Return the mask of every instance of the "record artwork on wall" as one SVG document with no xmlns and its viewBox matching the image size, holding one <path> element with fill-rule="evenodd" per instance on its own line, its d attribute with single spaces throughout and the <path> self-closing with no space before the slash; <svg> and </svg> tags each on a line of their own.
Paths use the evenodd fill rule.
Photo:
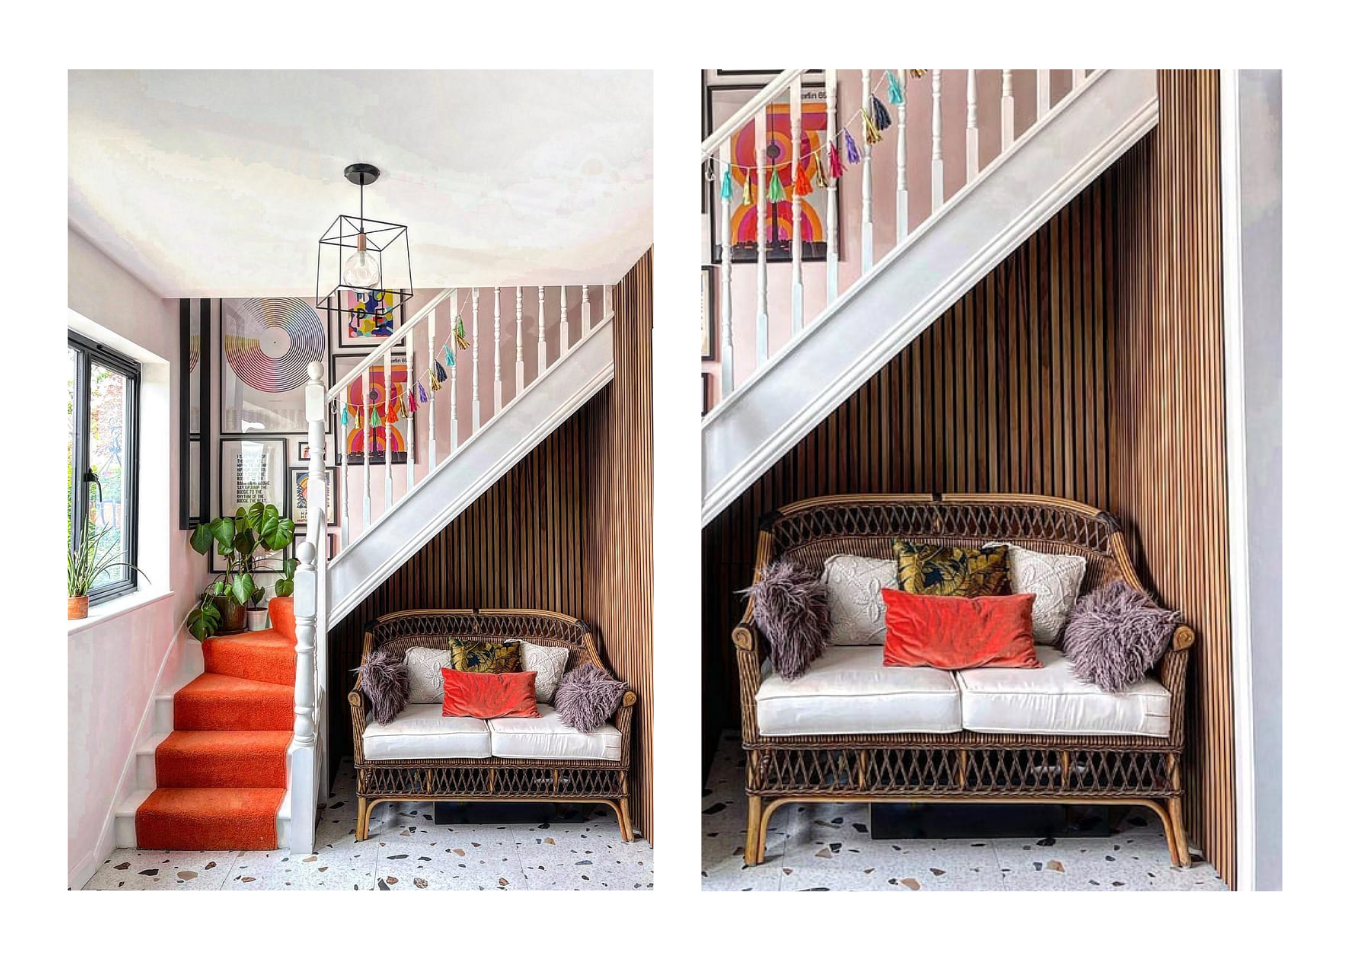
<svg viewBox="0 0 1350 960">
<path fill-rule="evenodd" d="M 269 433 L 301 433 L 309 429 L 305 418 L 304 387 L 308 379 L 308 363 L 326 360 L 327 338 L 324 321 L 308 301 L 298 298 L 241 298 L 220 300 L 223 355 L 221 411 L 222 434 Z"/>
</svg>

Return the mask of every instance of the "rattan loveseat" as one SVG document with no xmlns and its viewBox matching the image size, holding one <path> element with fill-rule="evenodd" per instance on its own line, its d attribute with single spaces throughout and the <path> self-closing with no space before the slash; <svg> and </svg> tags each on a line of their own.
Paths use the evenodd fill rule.
<svg viewBox="0 0 1350 960">
<path fill-rule="evenodd" d="M 1183 716 L 1188 651 L 1195 639 L 1191 627 L 1178 626 L 1150 684 L 1168 708 L 1156 721 L 1156 735 L 1098 735 L 975 731 L 773 735 L 763 734 L 758 709 L 761 684 L 774 681 L 765 643 L 754 625 L 752 600 L 732 634 L 738 663 L 743 746 L 747 754 L 748 821 L 744 857 L 748 866 L 764 862 L 766 828 L 773 813 L 783 804 L 835 802 L 953 802 L 1126 804 L 1149 807 L 1161 817 L 1174 865 L 1190 866 L 1190 855 L 1182 819 Z M 895 537 L 967 548 L 999 540 L 1042 552 L 1073 553 L 1087 559 L 1081 594 L 1118 578 L 1143 590 L 1130 561 L 1121 527 L 1111 515 L 1079 503 L 1047 497 L 987 494 L 983 495 L 853 495 L 824 497 L 795 503 L 762 519 L 756 557 L 756 581 L 770 559 L 787 556 L 818 574 L 831 554 L 889 558 Z M 1049 674 L 1047 670 L 999 671 L 1000 674 Z"/>
<path fill-rule="evenodd" d="M 636 693 L 627 691 L 617 712 L 600 735 L 619 740 L 617 758 L 589 758 L 576 755 L 576 743 L 587 735 L 559 728 L 551 707 L 540 706 L 543 721 L 512 720 L 515 747 L 509 756 L 495 756 L 496 748 L 469 750 L 464 752 L 490 755 L 440 757 L 420 755 L 376 760 L 365 755 L 370 707 L 358 681 L 348 698 L 351 707 L 358 802 L 357 840 L 368 838 L 371 812 L 379 803 L 391 801 L 461 800 L 601 803 L 615 810 L 624 841 L 633 840 L 629 809 L 630 732 Z M 365 626 L 362 663 L 379 647 L 392 647 L 400 656 L 412 647 L 447 649 L 452 638 L 526 640 L 533 644 L 568 647 L 567 670 L 588 662 L 607 670 L 586 622 L 548 611 L 521 609 L 492 610 L 409 610 L 383 616 Z M 571 743 L 571 751 L 536 750 L 532 757 L 528 744 L 542 741 Z M 493 743 L 498 738 L 486 734 L 479 741 Z M 439 707 L 433 706 L 423 713 L 439 714 Z M 421 726 L 436 724 L 430 716 Z M 532 723 L 543 733 L 530 733 Z"/>
</svg>

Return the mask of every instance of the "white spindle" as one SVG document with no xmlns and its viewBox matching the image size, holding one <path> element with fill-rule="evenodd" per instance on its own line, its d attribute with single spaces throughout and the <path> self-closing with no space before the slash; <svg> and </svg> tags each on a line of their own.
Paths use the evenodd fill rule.
<svg viewBox="0 0 1350 960">
<path fill-rule="evenodd" d="M 909 222 L 908 198 L 907 145 L 906 129 L 907 125 L 907 102 L 908 96 L 907 85 L 908 75 L 906 69 L 898 68 L 897 74 L 902 93 L 901 102 L 896 107 L 896 123 L 897 127 L 896 146 L 897 183 L 896 192 L 896 216 L 897 244 L 907 238 Z"/>
<path fill-rule="evenodd" d="M 591 331 L 591 308 L 589 298 L 589 288 L 586 284 L 581 287 L 582 299 L 581 307 L 582 313 L 582 338 L 586 337 Z"/>
<path fill-rule="evenodd" d="M 1037 119 L 1044 117 L 1049 110 L 1051 101 L 1050 94 L 1050 69 L 1038 69 L 1036 73 L 1037 89 Z"/>
<path fill-rule="evenodd" d="M 413 337 L 409 335 L 406 339 L 407 352 L 405 360 L 407 375 L 404 386 L 403 402 L 404 422 L 404 439 L 407 455 L 406 459 L 405 494 L 411 492 L 415 484 L 414 462 L 415 458 L 415 437 L 414 416 L 411 401 L 411 391 L 413 382 L 416 376 L 415 345 Z"/>
<path fill-rule="evenodd" d="M 501 357 L 500 340 L 501 314 L 500 293 L 500 287 L 494 287 L 494 400 L 493 415 L 500 411 L 502 404 Z"/>
<path fill-rule="evenodd" d="M 839 278 L 837 199 L 837 185 L 834 177 L 828 177 L 826 212 L 827 266 L 827 302 L 832 303 L 838 295 Z M 821 160 L 828 164 L 829 147 L 837 149 L 836 102 L 837 70 L 826 68 L 827 130 L 827 145 Z"/>
<path fill-rule="evenodd" d="M 475 287 L 472 290 L 472 326 L 471 337 L 472 389 L 472 434 L 476 434 L 480 426 L 479 365 L 479 351 L 478 346 L 479 336 L 479 288 Z"/>
<path fill-rule="evenodd" d="M 1075 90 L 1085 81 L 1087 69 L 1073 69 L 1072 74 L 1072 85 Z"/>
<path fill-rule="evenodd" d="M 791 204 L 792 242 L 792 331 L 794 336 L 801 330 L 803 323 L 803 292 L 801 234 L 801 199 L 797 191 L 793 188 Z M 802 126 L 802 85 L 800 76 L 792 82 L 790 101 L 791 171 L 790 182 L 794 181 L 802 160 L 800 141 Z"/>
<path fill-rule="evenodd" d="M 516 286 L 516 353 L 515 376 L 515 396 L 519 397 L 523 390 L 525 377 L 523 355 L 523 343 L 522 324 L 523 314 L 522 287 Z"/>
<path fill-rule="evenodd" d="M 767 217 L 768 213 L 766 168 L 767 130 L 767 112 L 762 110 L 755 117 L 755 151 L 757 175 L 755 183 L 756 195 L 757 263 L 757 303 L 756 348 L 757 364 L 762 364 L 768 360 L 768 324 Z"/>
<path fill-rule="evenodd" d="M 361 402 L 362 420 L 363 482 L 363 532 L 370 527 L 371 520 L 370 470 L 372 455 L 371 447 L 372 433 L 370 426 L 370 415 L 373 409 L 369 402 L 370 382 L 369 366 L 362 371 Z"/>
<path fill-rule="evenodd" d="M 560 288 L 560 356 L 566 353 L 570 347 L 570 334 L 567 313 L 567 288 L 564 284 Z"/>
<path fill-rule="evenodd" d="M 545 321 L 544 304 L 545 290 L 543 286 L 538 287 L 538 365 L 536 375 L 536 379 L 540 378 L 545 373 L 547 364 L 547 357 L 545 335 Z"/>
<path fill-rule="evenodd" d="M 390 422 L 388 401 L 392 395 L 392 351 L 385 354 L 383 364 L 383 387 L 384 411 L 381 424 L 384 432 L 384 482 L 386 511 L 392 506 L 393 500 L 392 468 L 393 452 L 392 435 L 392 426 Z"/>
<path fill-rule="evenodd" d="M 1001 121 L 1001 152 L 1006 152 L 1011 146 L 1015 137 L 1014 126 L 1014 101 L 1012 79 L 1013 71 L 1005 68 L 1002 72 Z"/>
<path fill-rule="evenodd" d="M 975 69 L 968 69 L 967 74 L 967 113 L 966 136 L 966 178 L 968 183 L 977 176 L 979 171 L 979 134 L 977 124 L 977 98 L 976 73 Z"/>
<path fill-rule="evenodd" d="M 942 69 L 933 69 L 932 75 L 932 213 L 936 214 L 944 202 L 942 139 L 941 93 Z"/>
<path fill-rule="evenodd" d="M 428 394 L 427 409 L 428 437 L 428 473 L 435 468 L 437 460 L 437 446 L 435 412 L 436 391 L 432 391 Z M 436 351 L 436 318 L 434 309 L 427 319 L 428 347 L 428 359 L 425 366 L 428 371 L 434 371 L 437 358 Z M 450 296 L 452 325 L 458 309 L 458 293 L 456 289 Z M 454 405 L 452 404 L 452 418 Z"/>
<path fill-rule="evenodd" d="M 722 240 L 722 259 L 720 268 L 721 294 L 719 303 L 720 311 L 720 331 L 722 371 L 720 393 L 723 398 L 729 396 L 734 388 L 732 332 L 732 267 L 731 198 L 722 198 L 720 232 Z M 725 169 L 731 169 L 732 158 L 730 137 L 720 145 L 719 156 Z"/>
<path fill-rule="evenodd" d="M 613 300 L 613 285 L 606 285 L 603 289 L 603 293 L 604 301 L 603 306 L 605 319 L 611 319 L 614 313 Z"/>
<path fill-rule="evenodd" d="M 872 210 L 873 195 L 872 186 L 872 145 L 864 135 L 862 147 L 862 174 L 861 179 L 862 201 L 861 246 L 862 273 L 868 272 L 873 264 L 873 233 Z M 863 69 L 861 73 L 862 79 L 862 110 L 870 113 L 871 101 L 871 69 Z"/>
</svg>

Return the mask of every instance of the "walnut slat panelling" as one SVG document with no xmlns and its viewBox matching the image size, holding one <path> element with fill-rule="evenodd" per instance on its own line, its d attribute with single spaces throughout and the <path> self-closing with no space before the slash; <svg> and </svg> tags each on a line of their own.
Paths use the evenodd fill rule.
<svg viewBox="0 0 1350 960">
<path fill-rule="evenodd" d="M 587 621 L 598 624 L 608 660 L 617 675 L 627 681 L 640 697 L 633 721 L 632 814 L 635 825 L 649 840 L 653 839 L 653 769 L 652 589 L 653 585 L 652 508 L 653 419 L 652 414 L 652 251 L 646 252 L 615 289 L 615 378 L 599 398 L 604 412 L 595 441 L 596 464 L 604 464 L 591 488 L 586 561 L 591 574 L 585 579 L 583 602 Z"/>
<path fill-rule="evenodd" d="M 1219 162 L 1218 79 L 1217 71 L 1159 71 L 1160 122 L 1157 131 L 1130 151 L 1117 166 L 1120 191 L 1116 351 L 1121 360 L 1113 374 L 1111 509 L 1131 528 L 1140 569 L 1166 605 L 1182 610 L 1196 630 L 1188 699 L 1186 820 L 1193 839 L 1230 885 L 1236 884 L 1236 861 L 1225 441 Z"/>
</svg>

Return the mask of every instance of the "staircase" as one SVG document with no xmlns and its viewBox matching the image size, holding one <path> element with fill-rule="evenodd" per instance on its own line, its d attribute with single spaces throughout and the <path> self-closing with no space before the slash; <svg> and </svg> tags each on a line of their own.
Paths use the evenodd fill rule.
<svg viewBox="0 0 1350 960">
<path fill-rule="evenodd" d="M 714 208 L 719 238 L 733 236 L 733 205 L 742 206 L 744 183 L 769 184 L 777 164 L 781 184 L 790 184 L 799 170 L 812 178 L 834 142 L 841 157 L 846 153 L 845 130 L 859 148 L 859 162 L 842 174 L 862 179 L 857 244 L 860 277 L 841 293 L 837 208 L 839 179 L 827 176 L 823 309 L 808 317 L 802 242 L 802 197 L 768 200 L 769 189 L 750 190 L 756 283 L 754 318 L 734 315 L 733 276 L 740 282 L 750 265 L 734 268 L 735 244 L 722 243 L 716 273 L 720 356 L 711 373 L 721 382 L 716 405 L 703 420 L 703 521 L 705 525 L 986 274 L 1158 122 L 1155 70 L 1073 70 L 1068 93 L 1053 101 L 1050 71 L 927 70 L 918 78 L 901 71 L 861 71 L 860 104 L 869 105 L 866 120 L 858 110 L 835 127 L 839 71 L 825 70 L 828 127 L 817 136 L 803 135 L 803 70 L 786 70 L 702 143 L 710 182 L 724 184 Z M 943 84 L 954 77 L 965 83 L 965 184 L 948 196 L 946 158 L 953 132 L 944 130 Z M 876 257 L 873 166 L 884 150 L 894 159 L 894 200 L 895 244 L 884 256 Z M 801 224 L 791 237 L 791 268 L 774 292 L 768 267 L 770 223 Z M 913 156 L 932 143 L 928 208 L 909 192 Z M 980 122 L 980 80 L 1001 79 L 998 123 Z M 1035 120 L 1017 135 L 1015 89 L 1034 79 Z M 875 94 L 891 122 L 874 145 L 864 135 Z M 931 133 L 907 124 L 909 110 L 921 103 L 931 115 Z M 997 138 L 996 158 L 981 166 L 980 137 Z M 786 92 L 791 102 L 786 113 L 771 105 Z M 770 313 L 771 295 L 783 308 Z M 771 355 L 770 342 L 787 341 Z M 892 76 L 901 102 L 892 94 Z"/>
</svg>

